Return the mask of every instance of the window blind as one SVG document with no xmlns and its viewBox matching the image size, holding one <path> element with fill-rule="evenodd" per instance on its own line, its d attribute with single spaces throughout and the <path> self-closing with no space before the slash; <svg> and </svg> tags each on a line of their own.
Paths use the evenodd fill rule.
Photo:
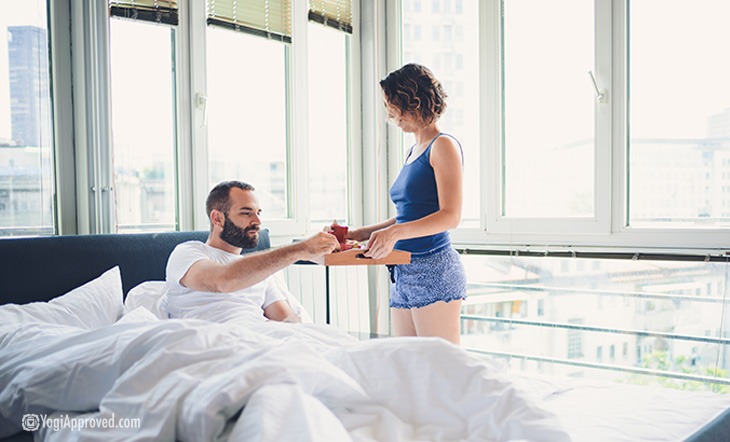
<svg viewBox="0 0 730 442">
<path fill-rule="evenodd" d="M 208 0 L 208 16 L 207 21 L 208 25 L 224 27 L 238 31 L 245 32 L 284 42 L 291 43 L 291 0 Z"/>
<path fill-rule="evenodd" d="M 110 16 L 168 24 L 169 25 L 178 25 L 178 11 L 177 0 L 109 0 L 109 10 Z"/>
<path fill-rule="evenodd" d="M 350 34 L 353 34 L 352 19 L 352 0 L 309 0 L 309 12 L 308 16 L 309 20 L 317 22 L 334 28 Z"/>
</svg>

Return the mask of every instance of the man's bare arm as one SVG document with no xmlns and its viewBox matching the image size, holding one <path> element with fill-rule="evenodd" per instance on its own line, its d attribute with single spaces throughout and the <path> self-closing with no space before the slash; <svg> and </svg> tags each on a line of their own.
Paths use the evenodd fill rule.
<svg viewBox="0 0 730 442">
<path fill-rule="evenodd" d="M 194 263 L 180 281 L 183 286 L 199 291 L 218 292 L 231 292 L 255 285 L 276 272 L 283 269 L 299 260 L 312 260 L 329 253 L 339 247 L 335 236 L 320 232 L 298 243 L 264 251 L 248 254 L 242 258 L 225 265 L 219 264 L 211 260 L 204 259 Z"/>
<path fill-rule="evenodd" d="M 287 301 L 281 300 L 272 303 L 264 309 L 264 316 L 272 320 L 287 322 L 297 323 L 301 322 L 301 318 L 295 313 Z"/>
</svg>

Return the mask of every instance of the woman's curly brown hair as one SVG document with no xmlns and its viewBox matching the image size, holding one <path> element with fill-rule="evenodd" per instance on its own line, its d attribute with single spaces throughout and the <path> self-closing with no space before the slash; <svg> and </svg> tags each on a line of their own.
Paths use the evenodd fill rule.
<svg viewBox="0 0 730 442">
<path fill-rule="evenodd" d="M 385 95 L 386 101 L 404 113 L 410 113 L 419 116 L 426 125 L 437 121 L 445 111 L 447 95 L 441 84 L 429 69 L 419 64 L 410 63 L 390 73 L 387 77 L 380 81 L 380 85 Z"/>
</svg>

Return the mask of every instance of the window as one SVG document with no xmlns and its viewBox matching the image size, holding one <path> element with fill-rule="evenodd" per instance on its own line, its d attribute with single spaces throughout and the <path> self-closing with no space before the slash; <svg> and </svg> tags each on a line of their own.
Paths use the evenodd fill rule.
<svg viewBox="0 0 730 442">
<path fill-rule="evenodd" d="M 174 64 L 174 28 L 138 20 L 127 20 L 112 18 L 110 22 L 110 45 L 112 133 L 114 156 L 114 186 L 117 232 L 133 232 L 155 230 L 175 230 L 177 226 L 175 157 L 176 149 L 176 104 Z"/>
<path fill-rule="evenodd" d="M 728 180 L 722 176 L 730 170 L 726 161 L 730 156 L 730 74 L 730 60 L 717 54 L 727 53 L 730 31 L 726 24 L 730 18 L 730 3 L 722 0 L 705 0 L 693 2 L 647 0 L 629 2 L 628 68 L 629 100 L 628 119 L 629 161 L 629 225 L 639 227 L 730 227 L 730 216 L 727 212 Z M 661 20 L 657 20 L 656 9 L 661 8 Z"/>
<path fill-rule="evenodd" d="M 349 148 L 348 113 L 349 35 L 310 21 L 308 28 L 309 78 L 309 140 L 310 200 L 309 205 L 311 228 L 320 227 L 336 219 L 341 223 L 348 223 L 348 173 L 350 166 L 348 152 Z"/>
<path fill-rule="evenodd" d="M 491 0 L 484 2 L 452 2 L 453 17 L 442 10 L 437 23 L 430 20 L 434 13 L 418 14 L 411 9 L 402 13 L 402 24 L 422 24 L 425 34 L 440 37 L 426 48 L 405 36 L 402 43 L 403 62 L 414 61 L 433 66 L 444 83 L 453 84 L 452 71 L 464 85 L 464 101 L 453 93 L 443 125 L 460 112 L 470 121 L 456 135 L 471 137 L 469 127 L 479 128 L 465 144 L 465 207 L 462 224 L 453 235 L 456 242 L 480 245 L 550 247 L 560 244 L 573 247 L 656 248 L 683 253 L 730 248 L 730 142 L 730 82 L 730 59 L 716 55 L 728 52 L 730 32 L 724 24 L 730 17 L 730 4 L 721 0 L 702 0 L 697 2 L 648 0 L 620 2 L 569 0 L 546 2 L 538 0 Z M 454 50 L 440 47 L 448 37 L 445 26 L 452 26 L 451 38 L 465 42 Z M 454 61 L 442 57 L 451 52 Z"/>
<path fill-rule="evenodd" d="M 583 333 L 579 330 L 573 329 L 567 330 L 567 336 L 568 340 L 567 345 L 567 358 L 572 359 L 583 358 Z M 573 318 L 568 320 L 568 323 L 571 324 L 578 325 L 583 323 L 583 319 L 577 319 Z"/>
<path fill-rule="evenodd" d="M 293 42 L 291 1 L 243 2 L 236 0 L 158 0 L 111 0 L 102 3 L 65 0 L 48 20 L 45 2 L 5 0 L 0 13 L 0 234 L 77 233 L 101 233 L 206 228 L 208 223 L 200 212 L 211 185 L 227 179 L 249 180 L 257 189 L 267 221 L 273 221 L 279 234 L 302 234 L 306 228 L 310 183 L 304 181 L 310 157 L 298 154 L 297 147 L 308 154 L 307 75 L 297 75 L 308 61 L 307 19 L 317 21 L 299 1 L 296 5 L 298 46 Z M 341 166 L 335 181 L 325 173 L 315 191 L 337 189 L 337 216 L 347 216 L 348 108 L 351 94 L 341 86 L 335 95 L 323 94 L 339 108 L 344 124 L 338 124 L 339 141 L 325 140 L 339 148 Z M 12 75 L 21 75 L 7 66 L 19 57 L 8 57 L 8 35 L 20 46 L 23 35 L 9 31 L 9 27 L 34 27 L 37 44 L 27 46 L 28 72 L 33 72 L 32 107 L 24 97 L 11 96 L 11 91 L 29 91 L 28 87 L 15 85 Z M 352 20 L 341 22 L 331 17 L 350 2 L 342 0 L 322 4 L 320 23 L 352 34 Z M 348 36 L 337 35 L 340 57 L 336 71 L 342 86 L 349 80 Z M 33 110 L 36 139 L 13 133 L 13 125 L 20 127 L 20 105 Z M 55 118 L 58 122 L 58 152 L 52 150 L 49 67 L 53 67 Z M 46 22 L 52 23 L 53 36 L 46 36 Z M 54 52 L 53 64 L 49 63 L 49 43 Z M 178 15 L 177 4 L 182 4 L 184 14 Z"/>
<path fill-rule="evenodd" d="M 48 39 L 46 2 L 35 0 L 17 0 L 0 3 L 0 236 L 39 235 L 53 234 L 55 230 L 54 195 L 55 191 L 54 174 Z"/>
<path fill-rule="evenodd" d="M 439 122 L 441 130 L 455 136 L 461 143 L 464 153 L 464 197 L 461 227 L 478 227 L 480 218 L 479 187 L 480 175 L 479 70 L 479 30 L 478 14 L 479 2 L 456 3 L 457 8 L 451 8 L 436 15 L 420 12 L 416 5 L 421 3 L 413 0 L 403 0 L 402 25 L 421 28 L 424 35 L 431 35 L 433 40 L 429 41 L 418 38 L 410 38 L 404 34 L 402 43 L 403 63 L 414 62 L 422 64 L 430 68 L 442 83 L 448 95 L 446 111 Z M 460 29 L 464 39 L 460 45 L 454 45 L 451 41 L 453 28 Z M 401 144 L 405 147 L 404 151 L 414 143 L 411 135 L 404 135 Z M 468 85 L 468 93 L 459 93 L 463 85 Z M 433 1 L 432 6 L 441 10 L 439 1 Z M 444 20 L 453 24 L 444 25 Z M 460 13 L 462 6 L 465 13 Z"/>
<path fill-rule="evenodd" d="M 207 68 L 207 89 L 209 180 L 210 187 L 224 180 L 242 180 L 255 186 L 265 219 L 281 219 L 290 217 L 290 200 L 288 174 L 288 155 L 289 137 L 287 95 L 287 47 L 280 42 L 245 33 L 208 26 L 206 38 Z M 256 69 L 251 68 L 251 60 L 256 60 Z"/>
<path fill-rule="evenodd" d="M 444 25 L 443 28 L 443 38 L 445 42 L 451 43 L 453 39 L 452 32 L 453 27 L 450 25 Z"/>
<path fill-rule="evenodd" d="M 511 218 L 585 218 L 594 216 L 596 199 L 594 163 L 596 146 L 594 138 L 595 116 L 592 88 L 587 72 L 594 69 L 594 50 L 593 3 L 582 0 L 569 0 L 557 2 L 504 0 L 502 56 L 503 106 L 502 149 L 504 173 L 502 180 L 503 191 L 500 216 Z"/>
</svg>

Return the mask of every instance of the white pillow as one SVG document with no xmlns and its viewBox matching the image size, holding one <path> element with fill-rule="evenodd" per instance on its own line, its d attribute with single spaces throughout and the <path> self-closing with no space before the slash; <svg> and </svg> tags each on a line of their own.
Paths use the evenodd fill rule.
<svg viewBox="0 0 730 442">
<path fill-rule="evenodd" d="M 22 305 L 8 304 L 0 306 L 0 324 L 15 324 L 31 322 L 49 323 L 72 326 L 90 330 L 113 324 L 122 316 L 123 308 L 123 297 L 121 277 L 119 267 L 114 267 L 95 279 L 61 296 L 46 302 L 36 302 Z"/>
<path fill-rule="evenodd" d="M 138 323 L 141 322 L 147 323 L 152 322 L 157 322 L 161 319 L 157 317 L 145 307 L 140 306 L 129 312 L 125 312 L 121 319 L 118 320 L 116 324 Z"/>
<path fill-rule="evenodd" d="M 168 319 L 167 313 L 162 309 L 161 305 L 166 293 L 166 285 L 165 281 L 145 281 L 136 286 L 129 291 L 124 302 L 124 313 L 125 315 L 133 311 L 139 307 L 144 307 L 156 317 L 160 319 Z"/>
</svg>

